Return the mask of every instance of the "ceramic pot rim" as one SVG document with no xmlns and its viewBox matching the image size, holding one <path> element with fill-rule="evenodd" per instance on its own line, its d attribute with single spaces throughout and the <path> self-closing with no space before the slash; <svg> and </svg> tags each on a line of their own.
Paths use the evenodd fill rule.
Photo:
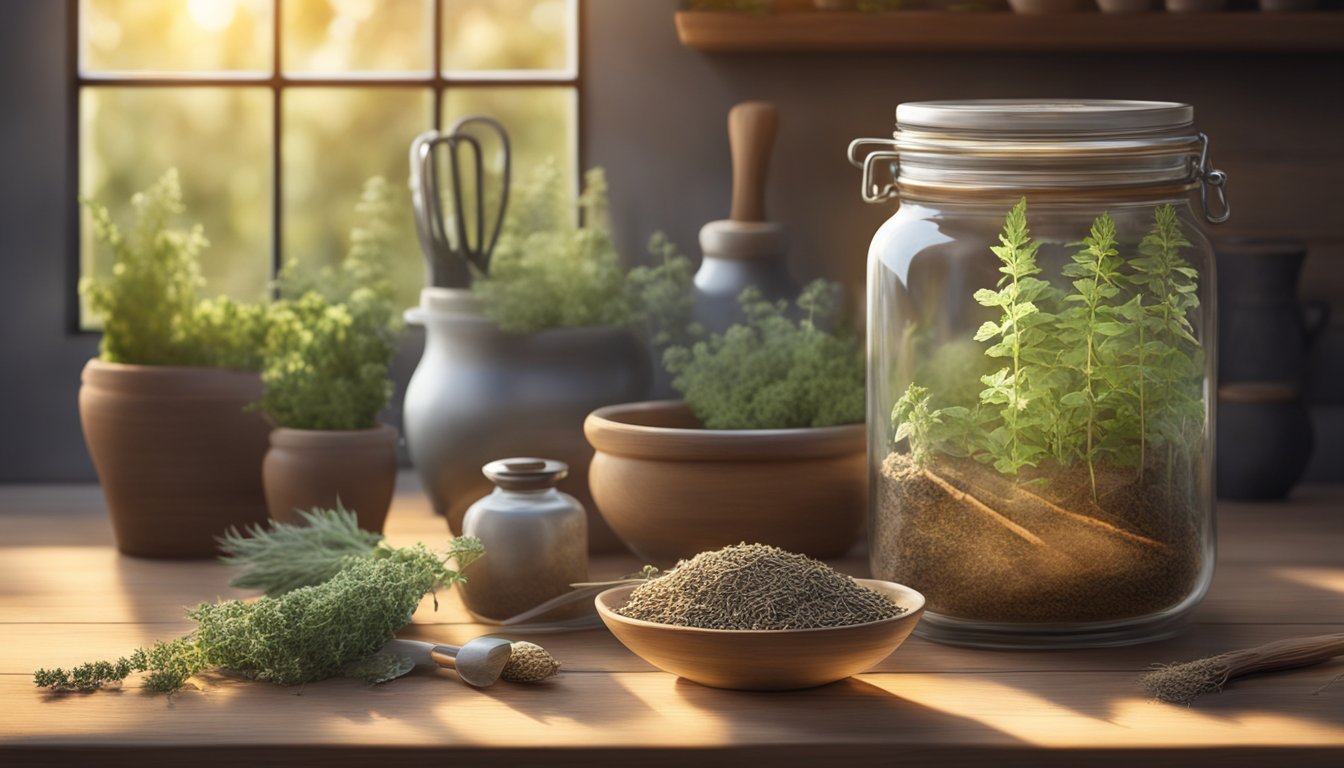
<svg viewBox="0 0 1344 768">
<path fill-rule="evenodd" d="M 208 367 L 168 366 L 129 364 L 104 361 L 98 358 L 88 360 L 82 371 L 81 380 L 84 385 L 131 394 L 148 395 L 177 399 L 197 399 L 209 396 L 255 400 L 261 396 L 262 386 L 259 372 Z"/>
<path fill-rule="evenodd" d="M 496 322 L 482 314 L 481 301 L 468 289 L 428 287 L 422 289 L 421 304 L 406 310 L 403 318 L 411 325 L 447 324 L 473 330 L 483 334 L 493 334 L 506 338 L 519 340 L 530 339 L 561 339 L 566 336 L 576 337 L 610 335 L 614 337 L 629 335 L 634 336 L 634 331 L 626 326 L 613 324 L 557 327 L 552 327 L 524 333 L 515 333 L 502 330 Z"/>
<path fill-rule="evenodd" d="M 351 448 L 371 446 L 376 447 L 395 444 L 398 438 L 398 431 L 389 425 L 380 422 L 377 426 L 359 430 L 318 430 L 277 427 L 270 432 L 270 443 L 272 447 L 293 448 Z"/>
<path fill-rule="evenodd" d="M 595 410 L 585 419 L 584 432 L 590 444 L 599 452 L 645 459 L 733 462 L 801 459 L 841 456 L 866 452 L 866 431 L 863 423 L 814 428 L 722 430 L 648 426 L 635 420 L 639 415 L 690 411 L 681 400 L 663 400 L 610 405 Z"/>
<path fill-rule="evenodd" d="M 603 619 L 619 623 L 664 631 L 715 637 L 801 636 L 825 633 L 835 633 L 898 623 L 920 617 L 925 606 L 926 599 L 923 594 L 906 585 L 883 580 L 854 578 L 855 582 L 892 599 L 907 610 L 896 616 L 874 621 L 835 627 L 777 630 L 731 630 L 671 625 L 631 618 L 617 613 L 608 603 L 634 590 L 639 584 L 630 584 L 614 587 L 598 594 L 594 600 L 596 609 Z"/>
</svg>

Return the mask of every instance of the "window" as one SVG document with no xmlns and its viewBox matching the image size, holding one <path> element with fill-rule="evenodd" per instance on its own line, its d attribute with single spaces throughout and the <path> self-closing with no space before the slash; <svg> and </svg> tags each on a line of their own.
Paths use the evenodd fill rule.
<svg viewBox="0 0 1344 768">
<path fill-rule="evenodd" d="M 72 36 L 79 58 L 76 72 L 79 194 L 108 205 L 119 222 L 127 220 L 130 196 L 172 167 L 178 167 L 191 220 L 202 222 L 211 243 L 201 264 L 210 291 L 249 301 L 263 297 L 278 265 L 293 259 L 304 270 L 339 260 L 345 251 L 350 218 L 365 178 L 382 174 L 401 199 L 396 274 L 404 305 L 416 304 L 424 274 L 407 192 L 407 153 L 413 136 L 475 112 L 492 115 L 508 126 L 514 146 L 515 180 L 537 164 L 554 160 L 577 186 L 577 0 L 79 0 Z M 78 260 L 81 274 L 105 274 L 110 267 L 105 250 L 96 247 L 84 213 Z M 79 306 L 79 327 L 91 327 L 86 307 Z"/>
</svg>

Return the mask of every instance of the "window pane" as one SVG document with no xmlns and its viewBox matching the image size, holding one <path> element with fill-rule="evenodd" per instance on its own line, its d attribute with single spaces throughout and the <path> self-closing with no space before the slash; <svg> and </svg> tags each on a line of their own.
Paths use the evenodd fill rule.
<svg viewBox="0 0 1344 768">
<path fill-rule="evenodd" d="M 445 71 L 469 72 L 479 75 L 481 71 L 552 70 L 562 76 L 572 76 L 575 66 L 574 34 L 577 16 L 575 0 L 451 0 L 444 3 L 442 65 Z"/>
<path fill-rule="evenodd" d="M 84 71 L 92 73 L 112 71 L 142 72 L 268 71 L 272 66 L 272 0 L 82 0 L 80 21 L 81 65 Z"/>
<path fill-rule="evenodd" d="M 289 73 L 408 72 L 431 72 L 433 0 L 284 0 L 282 7 L 282 17 L 284 69 Z"/>
<path fill-rule="evenodd" d="M 265 297 L 271 262 L 271 94 L 264 88 L 134 88 L 90 87 L 81 92 L 81 132 L 80 195 L 107 205 L 124 230 L 132 222 L 130 197 L 150 185 L 171 166 L 179 169 L 187 211 L 182 224 L 201 223 L 211 244 L 201 255 L 207 295 L 226 294 L 247 301 Z M 109 274 L 111 266 L 107 249 L 95 245 L 87 213 L 81 227 L 81 274 Z M 82 306 L 83 325 L 89 326 L 87 308 Z"/>
<path fill-rule="evenodd" d="M 391 88 L 369 89 L 329 88 L 292 88 L 283 97 L 283 251 L 286 261 L 296 261 L 299 269 L 310 274 L 324 266 L 338 263 L 347 252 L 354 209 L 366 179 L 377 174 L 386 178 L 392 195 L 397 239 L 393 252 L 393 275 L 403 307 L 417 304 L 424 273 L 408 192 L 408 150 L 413 137 L 430 127 L 432 93 L 426 89 Z"/>
</svg>

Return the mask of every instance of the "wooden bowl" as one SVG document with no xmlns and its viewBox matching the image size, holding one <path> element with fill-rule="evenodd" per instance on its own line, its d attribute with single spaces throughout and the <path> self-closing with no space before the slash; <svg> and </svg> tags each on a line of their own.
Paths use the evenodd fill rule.
<svg viewBox="0 0 1344 768">
<path fill-rule="evenodd" d="M 653 401 L 609 406 L 597 409 L 586 418 L 584 432 L 596 452 L 589 469 L 589 483 L 598 511 L 624 543 L 645 560 L 665 567 L 696 554 L 744 542 L 768 544 L 821 559 L 845 555 L 863 529 L 867 505 L 866 431 L 863 424 L 801 429 L 739 430 L 705 430 L 682 401 Z"/>
<path fill-rule="evenodd" d="M 614 636 L 632 652 L 657 668 L 709 687 L 742 690 L 791 690 L 820 686 L 863 672 L 891 654 L 912 632 L 923 613 L 925 601 L 921 593 L 902 585 L 886 581 L 858 579 L 857 583 L 880 592 L 908 610 L 890 619 L 842 627 L 793 630 L 718 630 L 676 626 L 633 619 L 617 614 L 615 610 L 626 603 L 636 584 L 606 590 L 594 598 L 599 615 Z"/>
</svg>

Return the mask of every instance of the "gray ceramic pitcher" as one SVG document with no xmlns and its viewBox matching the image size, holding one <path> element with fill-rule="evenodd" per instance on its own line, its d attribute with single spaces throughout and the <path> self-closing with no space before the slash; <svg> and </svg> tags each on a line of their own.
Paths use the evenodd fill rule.
<svg viewBox="0 0 1344 768">
<path fill-rule="evenodd" d="M 587 469 L 593 452 L 583 436 L 582 424 L 588 413 L 600 406 L 647 399 L 650 367 L 648 350 L 632 331 L 616 327 L 554 328 L 530 334 L 509 334 L 482 315 L 479 302 L 468 289 L 423 288 L 420 307 L 407 311 L 407 322 L 426 327 L 426 349 L 409 383 L 404 404 L 404 430 L 412 462 L 436 511 L 446 516 L 452 533 L 459 534 L 467 507 L 493 489 L 479 468 L 488 462 L 507 457 L 533 455 L 552 457 L 570 465 L 569 475 L 557 488 L 577 498 L 588 511 L 590 549 L 595 552 L 619 551 L 624 548 L 595 510 L 588 488 Z"/>
</svg>

